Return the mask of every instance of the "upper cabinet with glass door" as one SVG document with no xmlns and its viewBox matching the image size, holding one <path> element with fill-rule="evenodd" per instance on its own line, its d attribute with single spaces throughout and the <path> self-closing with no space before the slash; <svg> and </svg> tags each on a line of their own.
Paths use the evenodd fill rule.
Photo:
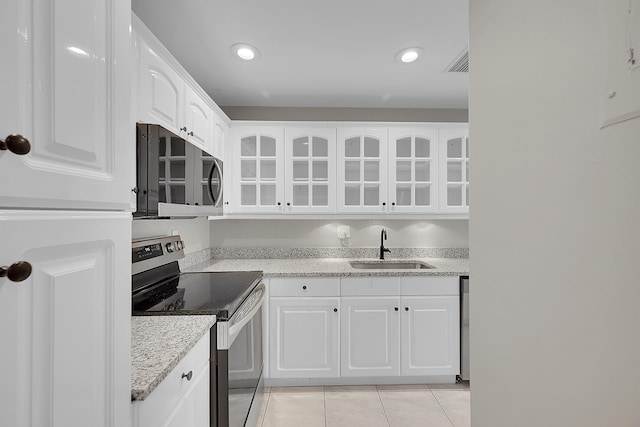
<svg viewBox="0 0 640 427">
<path fill-rule="evenodd" d="M 412 214 L 417 213 L 436 213 L 438 209 L 438 188 L 437 184 L 438 156 L 438 128 L 421 128 L 389 128 L 389 212 Z"/>
<path fill-rule="evenodd" d="M 284 127 L 257 127 L 247 126 L 234 128 L 231 143 L 233 166 L 232 170 L 233 176 L 232 193 L 225 197 L 225 203 L 229 202 L 229 213 L 252 213 L 259 214 L 284 212 L 284 196 L 283 192 L 284 172 L 284 156 L 283 149 Z"/>
<path fill-rule="evenodd" d="M 338 175 L 337 208 L 338 213 L 387 213 L 387 128 L 359 128 L 337 128 Z"/>
<path fill-rule="evenodd" d="M 293 213 L 335 213 L 336 171 L 336 129 L 322 128 L 313 129 L 291 127 L 293 128 L 285 128 L 285 175 L 285 211 Z"/>
<path fill-rule="evenodd" d="M 467 125 L 458 127 L 444 127 L 440 129 L 439 145 L 440 153 L 440 167 L 439 171 L 440 193 L 440 200 L 439 213 L 468 214 L 469 210 L 469 142 L 468 129 Z"/>
</svg>

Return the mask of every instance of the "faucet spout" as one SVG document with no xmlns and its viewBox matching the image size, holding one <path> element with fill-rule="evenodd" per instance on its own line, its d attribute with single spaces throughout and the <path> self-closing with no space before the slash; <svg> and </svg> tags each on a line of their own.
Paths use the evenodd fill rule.
<svg viewBox="0 0 640 427">
<path fill-rule="evenodd" d="M 387 252 L 392 252 L 388 249 L 384 247 L 384 242 L 387 238 L 387 233 L 385 229 L 382 229 L 381 233 L 380 246 L 380 253 L 379 258 L 380 260 L 384 260 L 384 253 Z"/>
</svg>

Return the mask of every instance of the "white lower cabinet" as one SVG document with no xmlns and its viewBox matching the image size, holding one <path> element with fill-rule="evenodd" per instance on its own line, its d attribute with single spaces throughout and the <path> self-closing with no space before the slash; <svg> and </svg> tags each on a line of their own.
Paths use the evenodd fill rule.
<svg viewBox="0 0 640 427">
<path fill-rule="evenodd" d="M 0 234 L 5 244 L 0 249 L 0 265 L 9 265 L 9 277 L 0 277 L 0 335 L 2 342 L 0 353 L 0 410 L 3 426 L 119 427 L 128 425 L 131 387 L 130 366 L 130 281 L 131 213 L 67 212 L 33 211 L 0 211 Z M 27 272 L 18 261 L 29 263 L 32 271 L 25 280 L 17 281 L 21 269 Z"/>
<path fill-rule="evenodd" d="M 380 377 L 456 376 L 459 372 L 459 277 L 379 277 L 316 278 L 279 278 L 270 280 L 269 330 L 270 334 L 270 378 L 329 378 L 366 377 L 370 379 Z"/>
<path fill-rule="evenodd" d="M 210 389 L 210 369 L 209 362 L 210 335 L 208 331 L 147 398 L 142 401 L 132 403 L 133 427 L 209 427 Z"/>
<path fill-rule="evenodd" d="M 286 278 L 286 279 L 270 279 L 270 293 L 269 322 L 270 326 L 269 361 L 270 366 L 269 373 L 271 378 L 314 378 L 339 376 L 339 320 L 340 302 L 339 293 L 339 279 L 331 278 L 324 280 L 320 278 Z"/>
</svg>

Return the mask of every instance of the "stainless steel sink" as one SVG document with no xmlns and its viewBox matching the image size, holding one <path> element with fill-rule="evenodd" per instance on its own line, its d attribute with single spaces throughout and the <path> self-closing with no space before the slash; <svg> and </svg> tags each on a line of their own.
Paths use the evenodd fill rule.
<svg viewBox="0 0 640 427">
<path fill-rule="evenodd" d="M 401 269 L 405 270 L 432 269 L 436 267 L 420 261 L 410 261 L 388 260 L 390 261 L 382 260 L 373 260 L 371 261 L 350 261 L 351 268 L 362 269 Z"/>
</svg>

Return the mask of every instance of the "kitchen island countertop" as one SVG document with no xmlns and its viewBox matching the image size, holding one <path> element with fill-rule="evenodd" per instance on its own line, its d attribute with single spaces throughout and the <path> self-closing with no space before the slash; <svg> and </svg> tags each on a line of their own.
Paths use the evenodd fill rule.
<svg viewBox="0 0 640 427">
<path fill-rule="evenodd" d="M 171 315 L 159 316 L 133 316 L 131 324 L 131 355 L 132 367 L 131 400 L 140 401 L 146 398 L 216 322 L 216 315 L 195 315 L 191 316 Z"/>
</svg>

